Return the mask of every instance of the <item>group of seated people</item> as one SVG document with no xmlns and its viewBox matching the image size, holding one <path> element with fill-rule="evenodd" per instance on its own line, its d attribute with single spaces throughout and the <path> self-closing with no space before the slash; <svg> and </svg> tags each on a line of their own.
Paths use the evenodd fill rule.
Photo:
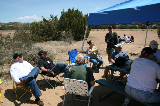
<svg viewBox="0 0 160 106">
<path fill-rule="evenodd" d="M 44 105 L 43 101 L 40 100 L 40 97 L 42 94 L 38 86 L 37 87 L 36 79 L 38 75 L 40 70 L 42 70 L 42 72 L 45 72 L 50 74 L 50 76 L 54 77 L 60 73 L 65 73 L 65 77 L 68 78 L 80 80 L 83 80 L 87 82 L 89 88 L 95 84 L 94 80 L 93 71 L 94 70 L 98 71 L 100 67 L 103 63 L 103 60 L 97 56 L 99 53 L 98 49 L 94 46 L 94 42 L 91 40 L 87 42 L 90 46 L 87 50 L 87 55 L 91 56 L 90 57 L 90 61 L 93 62 L 92 70 L 89 68 L 84 66 L 85 60 L 83 55 L 82 54 L 78 54 L 75 59 L 78 65 L 71 67 L 70 71 L 67 63 L 62 63 L 60 62 L 56 63 L 52 61 L 48 56 L 47 58 L 47 51 L 45 51 L 41 50 L 38 54 L 40 57 L 37 67 L 33 67 L 30 63 L 24 60 L 23 59 L 23 54 L 17 53 L 16 52 L 13 56 L 14 61 L 15 59 L 15 63 L 11 65 L 10 69 L 10 73 L 13 80 L 14 81 L 18 84 L 25 87 L 30 86 L 32 92 L 35 97 L 35 102 L 39 105 Z M 158 49 L 158 43 L 154 40 L 150 42 L 150 47 L 146 47 L 142 50 L 141 55 L 140 57 L 135 59 L 132 64 L 131 69 L 130 75 L 129 75 L 127 84 L 126 85 L 125 90 L 127 94 L 137 99 L 138 100 L 151 103 L 160 103 L 160 92 L 155 91 L 157 84 L 156 80 L 160 78 L 160 66 L 157 64 L 160 64 L 160 49 Z M 113 53 L 112 51 L 111 60 L 114 66 L 115 65 L 120 66 L 125 64 L 125 63 L 121 61 L 121 64 L 117 64 L 116 62 L 120 56 L 128 61 L 129 57 L 127 53 L 123 51 L 122 50 L 122 46 L 121 44 L 117 44 L 116 46 L 115 44 L 115 50 Z M 107 79 L 109 69 L 105 68 L 104 75 L 105 78 Z M 129 98 L 126 98 L 124 102 L 126 104 L 130 103 L 129 102 Z"/>
<path fill-rule="evenodd" d="M 10 73 L 13 80 L 14 81 L 18 84 L 22 86 L 26 87 L 30 86 L 32 93 L 35 97 L 35 102 L 39 105 L 44 105 L 43 101 L 40 100 L 40 97 L 42 94 L 36 82 L 36 79 L 38 75 L 40 70 L 42 70 L 42 72 L 47 73 L 50 77 L 54 77 L 61 73 L 65 72 L 65 78 L 70 78 L 79 80 L 83 80 L 87 82 L 88 84 L 88 88 L 89 90 L 91 86 L 94 86 L 94 78 L 93 73 L 91 69 L 86 67 L 83 65 L 85 62 L 84 56 L 82 54 L 78 54 L 75 59 L 76 59 L 76 63 L 79 65 L 74 66 L 69 70 L 68 63 L 62 63 L 60 62 L 56 63 L 52 61 L 48 56 L 47 58 L 47 51 L 45 51 L 41 50 L 38 54 L 40 57 L 40 59 L 38 61 L 38 65 L 37 67 L 33 67 L 30 63 L 24 60 L 23 59 L 23 54 L 17 53 L 16 52 L 13 56 L 14 61 L 15 59 L 15 63 L 11 65 L 10 69 Z M 77 95 L 76 97 L 78 98 L 79 96 Z"/>
<path fill-rule="evenodd" d="M 124 33 L 124 37 L 122 38 L 121 39 L 119 35 L 118 37 L 119 41 L 119 43 L 123 42 L 126 43 L 130 43 L 134 42 L 134 37 L 133 36 L 129 37 L 127 37 Z"/>
</svg>

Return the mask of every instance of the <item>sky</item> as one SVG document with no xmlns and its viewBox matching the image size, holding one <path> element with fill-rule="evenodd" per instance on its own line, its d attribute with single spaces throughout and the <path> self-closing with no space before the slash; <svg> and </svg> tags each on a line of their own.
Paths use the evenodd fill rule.
<svg viewBox="0 0 160 106">
<path fill-rule="evenodd" d="M 26 23 L 31 22 L 37 21 L 37 22 L 42 20 L 42 16 L 47 19 L 49 19 L 51 14 L 55 16 L 57 15 L 58 19 L 61 15 L 61 10 L 62 12 L 64 8 L 65 13 L 70 7 L 70 9 L 74 8 L 74 10 L 78 10 L 83 12 L 82 13 L 83 15 L 96 12 L 103 9 L 110 7 L 116 4 L 122 3 L 123 2 L 127 0 L 0 0 L 0 21 L 1 23 L 16 22 Z"/>
</svg>

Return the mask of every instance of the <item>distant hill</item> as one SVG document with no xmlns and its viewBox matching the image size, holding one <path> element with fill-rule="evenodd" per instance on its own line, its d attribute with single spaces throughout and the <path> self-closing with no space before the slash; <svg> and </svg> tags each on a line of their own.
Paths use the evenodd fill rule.
<svg viewBox="0 0 160 106">
<path fill-rule="evenodd" d="M 0 22 L 0 26 L 4 25 L 7 26 L 14 26 L 24 24 L 24 23 L 19 22 L 15 22 L 3 23 Z"/>
</svg>

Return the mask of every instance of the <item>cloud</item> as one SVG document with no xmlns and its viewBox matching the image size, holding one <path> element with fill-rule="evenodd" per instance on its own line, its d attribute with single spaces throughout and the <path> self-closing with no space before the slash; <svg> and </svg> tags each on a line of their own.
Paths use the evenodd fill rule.
<svg viewBox="0 0 160 106">
<path fill-rule="evenodd" d="M 99 10 L 101 8 L 99 7 L 95 8 Z"/>
<path fill-rule="evenodd" d="M 43 18 L 39 17 L 38 17 L 35 15 L 31 16 L 26 16 L 17 18 L 14 20 L 39 20 Z"/>
</svg>

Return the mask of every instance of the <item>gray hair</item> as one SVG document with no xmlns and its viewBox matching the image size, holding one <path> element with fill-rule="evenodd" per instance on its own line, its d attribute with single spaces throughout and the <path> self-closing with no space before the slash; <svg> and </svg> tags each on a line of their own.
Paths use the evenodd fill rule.
<svg viewBox="0 0 160 106">
<path fill-rule="evenodd" d="M 83 55 L 82 54 L 78 54 L 75 58 L 77 64 L 84 64 L 85 59 Z"/>
</svg>

